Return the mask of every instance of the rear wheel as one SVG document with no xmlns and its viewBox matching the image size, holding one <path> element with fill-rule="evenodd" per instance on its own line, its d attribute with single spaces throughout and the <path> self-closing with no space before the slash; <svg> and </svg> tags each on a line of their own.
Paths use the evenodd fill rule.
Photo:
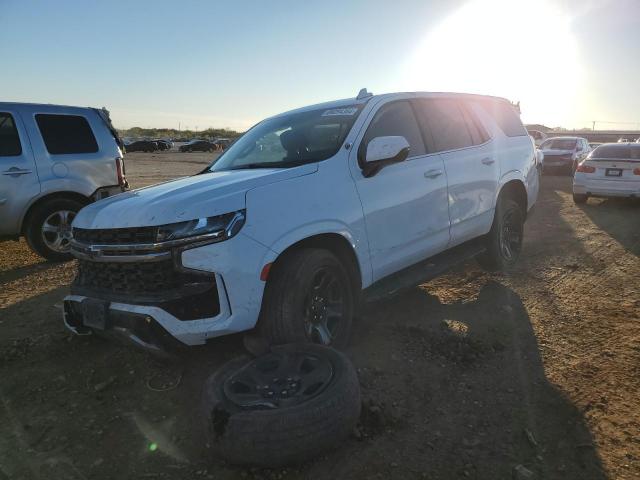
<svg viewBox="0 0 640 480">
<path fill-rule="evenodd" d="M 266 287 L 260 321 L 260 332 L 271 344 L 280 344 L 300 342 L 308 342 L 340 348 L 347 346 L 355 305 L 355 293 L 349 273 L 336 256 L 327 250 L 310 248 L 304 248 L 290 253 L 274 266 Z"/>
<path fill-rule="evenodd" d="M 582 204 L 586 203 L 588 199 L 588 195 L 584 194 L 578 194 L 574 193 L 573 196 L 573 200 L 575 204 Z"/>
<path fill-rule="evenodd" d="M 27 242 L 32 250 L 46 259 L 54 261 L 65 261 L 73 259 L 70 253 L 71 224 L 77 213 L 84 205 L 74 199 L 58 198 L 44 203 L 36 207 L 30 215 L 25 228 L 25 235 Z"/>
<path fill-rule="evenodd" d="M 506 197 L 501 197 L 498 202 L 491 230 L 486 238 L 486 251 L 476 258 L 482 267 L 490 271 L 508 270 L 514 266 L 518 259 L 521 252 L 522 247 L 524 223 L 524 214 L 523 209 L 517 202 L 510 198 Z"/>
</svg>

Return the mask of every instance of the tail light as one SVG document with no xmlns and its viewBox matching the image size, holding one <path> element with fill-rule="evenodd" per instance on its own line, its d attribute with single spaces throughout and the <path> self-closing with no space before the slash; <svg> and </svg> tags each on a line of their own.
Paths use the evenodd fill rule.
<svg viewBox="0 0 640 480">
<path fill-rule="evenodd" d="M 636 168 L 633 170 L 633 174 L 636 175 L 640 175 L 640 168 Z"/>
<path fill-rule="evenodd" d="M 576 169 L 577 172 L 588 173 L 593 173 L 597 170 L 596 169 L 595 167 L 582 164 L 579 164 Z"/>
<path fill-rule="evenodd" d="M 127 187 L 127 183 L 124 170 L 124 165 L 123 160 L 120 156 L 115 159 L 116 164 L 116 168 L 117 178 L 119 186 L 123 187 Z"/>
</svg>

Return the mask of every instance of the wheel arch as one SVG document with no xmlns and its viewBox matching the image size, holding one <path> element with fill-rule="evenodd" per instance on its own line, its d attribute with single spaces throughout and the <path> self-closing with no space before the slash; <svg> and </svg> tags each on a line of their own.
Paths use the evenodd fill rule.
<svg viewBox="0 0 640 480">
<path fill-rule="evenodd" d="M 528 199 L 526 187 L 522 181 L 518 179 L 512 179 L 503 184 L 498 195 L 497 203 L 502 197 L 509 198 L 515 201 L 521 206 L 523 215 L 526 219 L 528 208 Z"/>
<path fill-rule="evenodd" d="M 59 191 L 57 192 L 52 192 L 38 198 L 29 205 L 21 219 L 20 226 L 20 234 L 24 235 L 26 226 L 28 223 L 30 217 L 39 206 L 50 201 L 57 199 L 69 199 L 77 201 L 85 205 L 91 203 L 91 199 L 80 193 L 72 191 Z"/>
<path fill-rule="evenodd" d="M 315 248 L 328 250 L 336 256 L 348 269 L 356 293 L 362 289 L 363 280 L 361 267 L 355 250 L 350 241 L 344 236 L 338 233 L 332 232 L 315 234 L 299 240 L 286 247 L 276 258 L 272 263 L 274 268 L 285 259 L 292 252 L 305 248 Z"/>
</svg>

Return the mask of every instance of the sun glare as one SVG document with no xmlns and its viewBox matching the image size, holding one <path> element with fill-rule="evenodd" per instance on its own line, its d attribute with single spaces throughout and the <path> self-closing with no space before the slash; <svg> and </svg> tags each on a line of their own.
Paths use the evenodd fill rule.
<svg viewBox="0 0 640 480">
<path fill-rule="evenodd" d="M 547 122 L 553 125 L 573 121 L 571 114 L 575 107 L 576 94 L 580 87 L 581 74 L 576 43 L 571 30 L 571 18 L 550 1 L 542 0 L 535 2 L 516 0 L 472 0 L 465 4 L 428 33 L 409 59 L 400 80 L 407 90 L 454 91 L 499 95 L 521 103 L 523 121 L 528 122 Z"/>
</svg>

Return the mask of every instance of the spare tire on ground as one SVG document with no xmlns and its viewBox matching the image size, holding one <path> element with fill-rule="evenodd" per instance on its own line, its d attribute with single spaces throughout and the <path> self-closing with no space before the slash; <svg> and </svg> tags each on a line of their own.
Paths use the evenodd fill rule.
<svg viewBox="0 0 640 480">
<path fill-rule="evenodd" d="M 208 442 L 214 455 L 235 464 L 274 467 L 304 462 L 335 447 L 350 434 L 359 419 L 361 403 L 358 379 L 353 365 L 342 353 L 327 347 L 311 344 L 291 344 L 272 347 L 270 352 L 257 358 L 244 357 L 229 361 L 206 381 L 203 393 L 203 404 Z"/>
</svg>

